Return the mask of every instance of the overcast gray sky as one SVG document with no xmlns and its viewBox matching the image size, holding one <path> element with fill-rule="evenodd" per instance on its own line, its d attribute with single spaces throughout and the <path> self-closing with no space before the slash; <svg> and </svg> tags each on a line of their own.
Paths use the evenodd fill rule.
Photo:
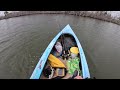
<svg viewBox="0 0 120 90">
<path fill-rule="evenodd" d="M 4 11 L 0 11 L 0 16 L 3 16 L 4 15 Z"/>
</svg>

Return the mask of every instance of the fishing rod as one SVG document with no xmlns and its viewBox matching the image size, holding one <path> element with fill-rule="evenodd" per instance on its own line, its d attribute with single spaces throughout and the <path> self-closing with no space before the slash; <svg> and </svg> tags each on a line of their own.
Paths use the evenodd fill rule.
<svg viewBox="0 0 120 90">
<path fill-rule="evenodd" d="M 66 47 L 65 38 L 65 36 L 62 31 L 61 39 L 63 47 L 63 51 L 62 49 L 63 56 L 62 54 L 64 60 L 67 60 L 69 55 L 69 52 Z M 68 52 L 68 53 L 67 54 L 67 52 Z"/>
<path fill-rule="evenodd" d="M 63 51 L 62 49 L 62 54 L 63 60 L 67 60 L 69 55 L 69 53 L 68 55 L 69 51 L 68 52 L 67 54 L 67 51 L 65 41 L 65 37 L 63 31 L 62 34 L 60 38 L 61 40 L 62 47 Z M 60 29 L 60 25 L 58 21 L 58 25 Z"/>
</svg>

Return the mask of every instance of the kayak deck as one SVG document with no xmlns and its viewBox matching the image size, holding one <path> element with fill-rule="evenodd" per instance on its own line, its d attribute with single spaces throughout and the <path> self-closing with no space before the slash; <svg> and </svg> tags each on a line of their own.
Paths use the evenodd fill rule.
<svg viewBox="0 0 120 90">
<path fill-rule="evenodd" d="M 65 40 L 64 45 L 66 42 L 66 46 L 65 44 L 64 49 L 66 49 L 70 50 L 71 47 L 77 47 L 77 44 L 73 36 L 68 34 L 64 34 L 60 36 L 56 42 L 58 42 L 62 43 L 63 37 L 66 41 Z M 68 62 L 69 61 L 73 59 L 72 57 L 71 59 L 71 53 L 70 55 L 65 61 L 62 56 L 63 55 L 58 56 L 55 56 L 65 65 L 66 69 L 66 75 L 59 79 L 67 79 L 73 76 L 73 74 L 69 73 L 69 69 L 67 64 Z M 47 58 L 47 62 L 46 62 L 40 77 L 40 79 L 49 79 L 49 78 L 46 77 L 43 72 L 48 66 L 51 66 L 48 59 Z M 82 73 L 82 71 L 81 62 L 79 61 L 79 69 Z M 54 54 L 53 53 L 55 50 L 55 44 L 50 53 L 50 54 Z M 51 79 L 55 79 L 53 78 L 57 77 L 56 74 L 53 74 L 52 78 Z M 79 60 L 80 60 L 80 54 L 78 53 L 79 54 L 75 57 L 79 58 Z M 61 53 L 63 54 L 63 52 Z M 62 46 L 63 48 L 63 45 Z M 82 77 L 82 74 L 81 75 Z"/>
</svg>

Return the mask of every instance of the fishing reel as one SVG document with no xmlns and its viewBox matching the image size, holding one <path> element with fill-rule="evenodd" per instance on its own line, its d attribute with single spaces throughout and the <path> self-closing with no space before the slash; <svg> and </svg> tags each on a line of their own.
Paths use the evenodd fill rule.
<svg viewBox="0 0 120 90">
<path fill-rule="evenodd" d="M 47 67 L 47 68 L 43 70 L 43 73 L 45 77 L 51 79 L 52 78 L 54 73 L 54 69 L 50 66 Z"/>
<path fill-rule="evenodd" d="M 64 61 L 65 60 L 69 60 L 68 59 L 70 56 L 70 51 L 69 50 L 65 51 L 64 49 L 62 56 Z"/>
</svg>

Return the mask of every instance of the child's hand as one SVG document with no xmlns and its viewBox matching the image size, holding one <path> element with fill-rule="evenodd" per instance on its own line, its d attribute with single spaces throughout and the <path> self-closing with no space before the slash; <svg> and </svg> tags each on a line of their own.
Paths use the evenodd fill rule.
<svg viewBox="0 0 120 90">
<path fill-rule="evenodd" d="M 82 77 L 77 75 L 74 79 L 84 79 Z"/>
</svg>

